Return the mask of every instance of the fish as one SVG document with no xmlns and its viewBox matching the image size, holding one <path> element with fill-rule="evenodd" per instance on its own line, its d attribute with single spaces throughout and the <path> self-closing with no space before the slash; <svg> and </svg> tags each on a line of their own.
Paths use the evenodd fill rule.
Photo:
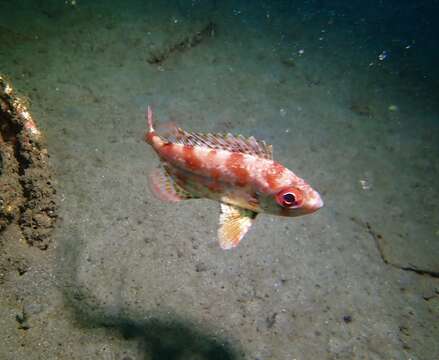
<svg viewBox="0 0 439 360">
<path fill-rule="evenodd" d="M 190 199 L 210 199 L 220 203 L 218 238 L 220 247 L 225 250 L 235 248 L 251 227 L 259 213 L 264 213 L 287 217 L 294 217 L 313 213 L 323 207 L 324 203 L 319 193 L 310 186 L 307 182 L 273 159 L 272 145 L 268 145 L 265 141 L 257 140 L 252 136 L 247 138 L 241 135 L 188 132 L 174 125 L 170 126 L 162 134 L 155 130 L 152 109 L 148 105 L 146 114 L 147 128 L 144 139 L 156 152 L 160 160 L 160 165 L 152 171 L 149 177 L 150 188 L 156 197 L 164 201 L 173 202 Z"/>
</svg>

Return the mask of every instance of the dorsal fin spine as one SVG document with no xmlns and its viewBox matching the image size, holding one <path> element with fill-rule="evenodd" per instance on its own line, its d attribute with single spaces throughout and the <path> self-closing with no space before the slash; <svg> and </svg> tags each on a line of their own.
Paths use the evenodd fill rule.
<svg viewBox="0 0 439 360">
<path fill-rule="evenodd" d="M 271 145 L 267 145 L 264 141 L 259 141 L 252 137 L 246 138 L 241 135 L 235 136 L 229 133 L 225 134 L 218 134 L 220 133 L 213 134 L 209 133 L 207 134 L 187 132 L 179 127 L 173 135 L 164 136 L 164 140 L 170 142 L 190 146 L 202 146 L 213 149 L 221 149 L 233 152 L 239 152 L 245 154 L 253 155 L 267 159 L 272 159 Z"/>
</svg>

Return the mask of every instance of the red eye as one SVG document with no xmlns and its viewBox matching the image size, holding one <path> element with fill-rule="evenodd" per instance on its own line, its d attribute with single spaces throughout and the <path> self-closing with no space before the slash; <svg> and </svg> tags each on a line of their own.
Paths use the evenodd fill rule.
<svg viewBox="0 0 439 360">
<path fill-rule="evenodd" d="M 303 202 L 303 198 L 302 194 L 298 189 L 294 188 L 288 188 L 279 192 L 276 196 L 276 200 L 280 206 L 287 208 L 296 208 L 301 207 Z"/>
</svg>

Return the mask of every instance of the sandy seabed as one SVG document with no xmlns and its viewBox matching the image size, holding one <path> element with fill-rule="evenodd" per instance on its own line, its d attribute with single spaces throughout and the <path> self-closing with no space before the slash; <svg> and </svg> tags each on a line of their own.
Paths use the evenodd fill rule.
<svg viewBox="0 0 439 360">
<path fill-rule="evenodd" d="M 429 22 L 420 20 L 414 32 L 409 22 L 396 26 L 406 18 L 428 19 L 429 7 L 403 5 L 395 15 L 391 4 L 360 8 L 361 4 L 337 2 L 326 8 L 315 2 L 225 2 L 205 1 L 145 2 L 0 1 L 0 72 L 8 77 L 19 92 L 30 99 L 30 110 L 45 136 L 57 184 L 58 222 L 46 251 L 21 241 L 19 226 L 12 224 L 0 234 L 0 358 L 9 359 L 299 359 L 398 359 L 427 360 L 439 358 L 439 241 L 438 206 L 439 140 L 436 54 L 429 38 Z M 261 215 L 237 250 L 223 252 L 216 241 L 219 205 L 204 199 L 171 204 L 161 203 L 148 191 L 147 176 L 159 162 L 144 140 L 146 105 L 154 106 L 157 122 L 172 120 L 188 130 L 252 135 L 274 145 L 274 158 L 300 175 L 322 194 L 326 206 L 314 215 L 291 220 Z"/>
</svg>

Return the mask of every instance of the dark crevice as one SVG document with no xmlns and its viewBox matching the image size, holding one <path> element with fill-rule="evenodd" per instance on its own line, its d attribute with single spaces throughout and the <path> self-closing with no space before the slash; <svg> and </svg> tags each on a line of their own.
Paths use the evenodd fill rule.
<svg viewBox="0 0 439 360">
<path fill-rule="evenodd" d="M 22 150 L 24 150 L 21 145 L 20 142 L 16 141 L 14 148 L 15 157 L 17 160 L 19 166 L 18 169 L 18 174 L 22 177 L 25 175 L 26 171 L 31 165 L 31 161 L 29 156 L 26 157 L 24 154 L 26 153 Z"/>
<path fill-rule="evenodd" d="M 178 52 L 182 52 L 194 47 L 201 43 L 206 37 L 214 37 L 215 35 L 217 26 L 212 22 L 208 22 L 202 29 L 186 36 L 183 38 L 160 49 L 151 52 L 147 59 L 147 63 L 160 65 L 170 57 L 174 53 Z"/>
<path fill-rule="evenodd" d="M 411 271 L 421 275 L 428 275 L 432 277 L 439 278 L 439 272 L 427 270 L 419 269 L 415 267 L 411 266 L 409 267 L 401 266 L 390 264 L 391 265 L 399 268 L 406 271 Z"/>
<path fill-rule="evenodd" d="M 379 253 L 382 260 L 385 264 L 401 270 L 414 272 L 420 275 L 425 275 L 430 276 L 435 278 L 439 278 L 439 272 L 424 269 L 420 269 L 413 265 L 409 266 L 405 266 L 393 263 L 388 261 L 384 254 L 380 240 L 383 236 L 375 232 L 369 222 L 364 222 L 356 218 L 352 217 L 350 219 L 357 224 L 365 228 L 374 241 L 376 247 Z"/>
</svg>

